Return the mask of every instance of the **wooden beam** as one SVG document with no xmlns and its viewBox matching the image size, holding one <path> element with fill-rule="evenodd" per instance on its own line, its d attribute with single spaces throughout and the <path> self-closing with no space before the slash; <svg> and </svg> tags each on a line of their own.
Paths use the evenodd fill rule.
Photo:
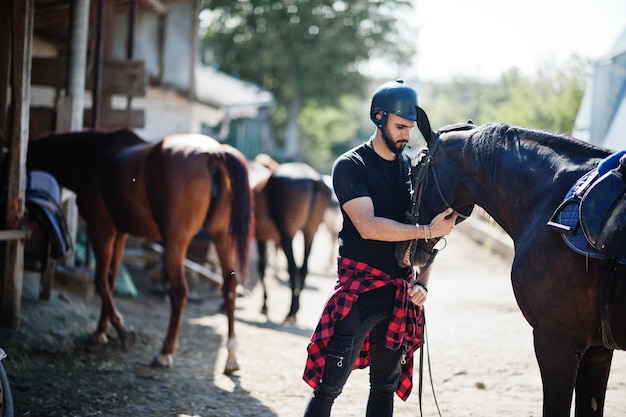
<svg viewBox="0 0 626 417">
<path fill-rule="evenodd" d="M 0 231 L 0 241 L 15 240 L 23 240 L 27 239 L 30 235 L 30 229 L 5 229 Z"/>
<path fill-rule="evenodd" d="M 145 127 L 145 113 L 143 109 L 134 109 L 134 110 L 102 108 L 101 111 L 99 128 L 107 130 L 123 128 L 141 128 Z M 64 116 L 56 113 L 61 109 L 39 107 L 31 108 L 31 137 L 36 138 L 48 133 L 58 130 L 57 119 Z M 92 126 L 92 113 L 90 108 L 84 109 L 83 118 L 84 128 L 88 128 Z"/>
<path fill-rule="evenodd" d="M 141 128 L 145 127 L 145 113 L 143 109 L 130 110 L 114 109 L 103 107 L 100 111 L 100 118 L 98 126 L 99 129 L 107 130 L 123 128 Z M 85 127 L 92 126 L 92 112 L 87 108 L 84 114 L 84 121 Z"/>
<path fill-rule="evenodd" d="M 32 49 L 32 34 L 34 14 L 34 0 L 13 0 L 12 62 L 11 69 L 12 76 L 11 95 L 12 114 L 9 138 L 10 142 L 10 156 L 9 163 L 6 224 L 9 229 L 20 229 L 25 222 L 25 192 L 26 172 L 25 168 L 29 128 L 29 112 L 30 84 Z M 15 239 L 6 243 L 4 274 L 5 279 L 1 280 L 0 297 L 0 325 L 19 330 L 21 314 L 21 301 L 23 281 L 24 247 L 24 241 Z"/>
<path fill-rule="evenodd" d="M 147 79 L 144 61 L 108 61 L 103 65 L 102 88 L 102 93 L 109 95 L 122 95 L 136 97 L 142 97 L 146 95 L 147 87 Z M 37 85 L 53 87 L 59 89 L 65 88 L 67 68 L 66 67 L 66 60 L 62 58 L 53 58 L 33 57 L 32 80 L 32 84 Z M 86 85 L 88 90 L 93 84 L 93 74 L 87 74 Z"/>
</svg>

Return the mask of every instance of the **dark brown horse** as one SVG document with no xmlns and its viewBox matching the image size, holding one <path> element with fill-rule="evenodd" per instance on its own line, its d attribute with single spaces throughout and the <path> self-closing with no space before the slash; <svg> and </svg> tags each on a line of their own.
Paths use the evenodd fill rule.
<svg viewBox="0 0 626 417">
<path fill-rule="evenodd" d="M 462 212 L 475 204 L 483 208 L 514 239 L 515 251 L 511 274 L 512 286 L 520 310 L 533 329 L 535 351 L 543 383 L 543 417 L 564 417 L 570 415 L 572 395 L 575 391 L 575 416 L 582 417 L 603 415 L 606 388 L 614 349 L 626 349 L 626 268 L 613 260 L 581 254 L 571 249 L 563 235 L 547 225 L 570 190 L 583 175 L 593 170 L 609 155 L 611 151 L 572 138 L 541 131 L 499 124 L 476 127 L 470 125 L 459 130 L 445 128 L 434 134 L 423 114 L 418 124 L 428 141 L 430 163 L 420 209 L 420 223 L 426 223 L 447 206 Z M 607 284 L 612 273 L 614 284 Z"/>
<path fill-rule="evenodd" d="M 189 289 L 185 278 L 183 262 L 189 243 L 197 232 L 204 227 L 215 244 L 223 276 L 222 291 L 228 322 L 228 357 L 224 372 L 229 373 L 239 369 L 235 351 L 234 313 L 236 294 L 236 270 L 246 268 L 252 217 L 251 195 L 246 160 L 240 152 L 207 136 L 192 134 L 173 135 L 156 144 L 147 143 L 129 130 L 122 130 L 109 133 L 90 131 L 51 135 L 30 141 L 27 161 L 28 169 L 40 169 L 52 173 L 61 185 L 76 192 L 79 214 L 86 221 L 89 240 L 93 248 L 96 262 L 95 283 L 102 302 L 100 319 L 91 339 L 105 344 L 110 324 L 114 326 L 123 344 L 131 343 L 134 335 L 125 325 L 113 299 L 113 289 L 128 234 L 162 242 L 164 249 L 163 262 L 169 285 L 171 312 L 167 334 L 159 355 L 153 361 L 153 366 L 170 366 L 178 347 L 179 331 Z"/>
<path fill-rule="evenodd" d="M 272 241 L 281 247 L 287 258 L 289 278 L 292 295 L 291 307 L 284 322 L 294 322 L 299 308 L 299 299 L 308 271 L 308 260 L 315 235 L 330 201 L 331 191 L 317 171 L 305 163 L 284 163 L 266 170 L 264 176 L 262 167 L 258 179 L 252 183 L 255 199 L 255 236 L 259 252 L 258 272 L 263 286 L 263 300 L 262 313 L 267 315 L 267 293 L 264 277 L 267 264 L 267 242 Z M 304 251 L 302 264 L 299 268 L 294 260 L 293 240 L 298 232 L 302 232 L 304 239 Z"/>
</svg>

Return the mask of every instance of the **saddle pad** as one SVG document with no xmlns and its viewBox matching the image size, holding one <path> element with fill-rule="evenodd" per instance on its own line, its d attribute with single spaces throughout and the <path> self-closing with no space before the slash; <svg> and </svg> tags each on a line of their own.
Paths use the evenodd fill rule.
<svg viewBox="0 0 626 417">
<path fill-rule="evenodd" d="M 37 221 L 51 244 L 51 258 L 58 259 L 67 255 L 72 249 L 72 240 L 69 234 L 63 213 L 59 205 L 60 197 L 60 188 L 55 178 L 47 172 L 34 170 L 28 173 L 27 181 L 28 185 L 25 195 L 26 201 L 26 206 L 32 219 Z"/>
<path fill-rule="evenodd" d="M 586 256 L 598 259 L 606 259 L 606 255 L 594 249 L 587 240 L 579 223 L 579 201 L 572 198 L 580 187 L 594 171 L 593 171 L 580 178 L 570 190 L 563 201 L 571 200 L 565 204 L 556 219 L 560 223 L 570 227 L 576 233 L 561 233 L 561 236 L 568 247 L 577 253 Z M 626 256 L 618 259 L 620 264 L 626 264 Z"/>
</svg>

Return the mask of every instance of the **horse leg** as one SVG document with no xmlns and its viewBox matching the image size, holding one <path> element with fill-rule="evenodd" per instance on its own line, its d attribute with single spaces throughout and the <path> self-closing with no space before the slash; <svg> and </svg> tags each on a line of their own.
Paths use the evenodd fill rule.
<svg viewBox="0 0 626 417">
<path fill-rule="evenodd" d="M 116 236 L 114 243 L 114 247 L 108 279 L 109 283 L 109 288 L 114 292 L 117 275 L 122 259 L 125 246 L 128 234 L 124 233 Z M 114 327 L 122 344 L 125 348 L 134 345 L 135 341 L 135 334 L 132 328 L 126 327 L 122 316 L 116 308 L 114 304 L 112 307 L 110 319 L 111 323 Z"/>
<path fill-rule="evenodd" d="M 283 250 L 287 259 L 289 279 L 292 296 L 291 304 L 289 312 L 283 323 L 295 323 L 296 319 L 296 314 L 299 309 L 300 282 L 299 271 L 294 258 L 293 249 L 293 239 L 289 236 L 284 235 L 280 237 Z"/>
<path fill-rule="evenodd" d="M 113 298 L 113 293 L 114 289 L 112 285 L 115 281 L 115 276 L 118 270 L 113 268 L 113 261 L 117 237 L 113 234 L 103 232 L 106 228 L 102 224 L 101 227 L 88 227 L 88 235 L 93 249 L 96 262 L 95 273 L 95 281 L 96 289 L 101 299 L 101 312 L 97 327 L 90 337 L 91 341 L 100 344 L 108 343 L 107 333 L 110 327 L 112 321 L 119 324 L 124 322 L 118 312 L 117 312 Z"/>
<path fill-rule="evenodd" d="M 258 263 L 258 267 L 259 279 L 261 283 L 263 292 L 263 301 L 261 310 L 261 314 L 267 315 L 268 311 L 267 304 L 267 289 L 265 281 L 265 275 L 267 264 L 267 241 L 257 241 L 258 254 L 259 256 Z"/>
<path fill-rule="evenodd" d="M 220 233 L 213 237 L 222 272 L 223 281 L 221 289 L 228 322 L 227 360 L 225 365 L 224 374 L 230 374 L 240 369 L 236 356 L 237 343 L 234 325 L 235 321 L 234 313 L 235 311 L 235 301 L 237 297 L 236 289 L 237 285 L 237 277 L 235 269 L 235 253 L 234 244 L 229 236 Z"/>
<path fill-rule="evenodd" d="M 308 274 L 308 259 L 312 250 L 313 240 L 315 232 L 311 234 L 304 233 L 304 249 L 303 260 L 302 265 L 297 276 L 298 282 L 296 283 L 297 293 L 297 297 L 296 304 L 297 308 L 294 314 L 298 311 L 300 305 L 299 300 L 300 294 L 302 290 L 304 290 L 305 285 L 305 281 Z"/>
<path fill-rule="evenodd" d="M 580 364 L 576 381 L 575 410 L 575 417 L 600 417 L 603 415 L 605 396 L 613 354 L 613 350 L 599 346 L 589 347 Z"/>
<path fill-rule="evenodd" d="M 543 417 L 570 417 L 570 412 L 573 392 L 579 363 L 584 349 L 577 349 L 570 343 L 566 343 L 563 338 L 545 334 L 535 328 L 534 333 L 534 340 L 535 352 L 539 367 L 543 385 Z"/>
<path fill-rule="evenodd" d="M 172 365 L 174 355 L 178 348 L 179 335 L 181 322 L 189 291 L 184 271 L 184 259 L 187 249 L 188 243 L 184 244 L 180 242 L 170 242 L 164 241 L 165 252 L 163 256 L 164 272 L 167 276 L 169 282 L 170 316 L 167 333 L 160 354 L 155 357 L 151 364 L 152 367 L 168 367 Z"/>
</svg>

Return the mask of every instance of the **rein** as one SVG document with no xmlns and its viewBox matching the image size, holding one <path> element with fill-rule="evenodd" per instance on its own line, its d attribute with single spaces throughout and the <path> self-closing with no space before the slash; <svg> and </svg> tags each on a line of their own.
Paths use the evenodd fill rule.
<svg viewBox="0 0 626 417">
<path fill-rule="evenodd" d="M 416 211 L 419 212 L 422 194 L 427 179 L 429 168 L 432 172 L 432 175 L 437 193 L 439 197 L 448 208 L 452 208 L 454 213 L 460 218 L 467 219 L 470 215 L 465 215 L 454 209 L 445 197 L 440 185 L 435 168 L 433 157 L 441 141 L 440 133 L 435 133 L 431 131 L 431 136 L 434 140 L 432 144 L 421 154 L 417 164 L 413 167 L 417 172 L 413 186 L 412 192 L 416 193 L 415 206 Z M 424 349 L 428 350 L 426 357 L 431 387 L 436 408 L 440 417 L 442 416 L 437 400 L 432 375 L 432 369 L 430 359 L 430 350 L 428 349 L 427 328 L 426 323 L 425 310 L 422 305 L 423 337 L 423 343 L 420 349 L 419 368 L 419 380 L 418 393 L 420 416 L 423 416 L 422 402 L 423 384 L 424 358 Z M 465 125 L 455 125 L 448 130 L 462 130 L 474 128 L 473 124 L 469 123 Z M 433 248 L 431 256 L 429 260 L 424 267 L 424 270 L 428 268 L 434 260 L 438 250 Z"/>
<path fill-rule="evenodd" d="M 427 349 L 426 359 L 428 366 L 428 374 L 435 404 L 439 417 L 442 417 L 441 411 L 438 404 L 434 386 L 430 356 L 430 350 L 428 347 L 427 330 L 425 312 L 424 306 L 422 306 L 421 315 L 422 313 L 423 331 L 423 341 L 421 349 L 420 347 L 419 370 L 419 381 L 418 392 L 420 416 L 424 417 L 422 406 L 423 377 L 424 361 L 424 350 Z"/>
</svg>

